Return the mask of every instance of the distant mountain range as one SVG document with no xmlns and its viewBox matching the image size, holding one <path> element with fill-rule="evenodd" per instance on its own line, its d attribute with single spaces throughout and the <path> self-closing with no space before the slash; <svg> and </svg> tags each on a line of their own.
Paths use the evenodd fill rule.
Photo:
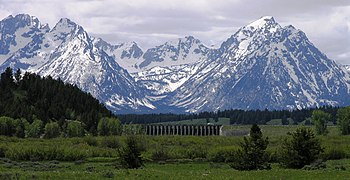
<svg viewBox="0 0 350 180">
<path fill-rule="evenodd" d="M 76 85 L 83 90 L 89 92 L 116 113 L 166 113 L 170 112 L 179 113 L 209 111 L 228 109 L 289 109 L 313 107 L 325 105 L 342 106 L 350 105 L 350 83 L 349 66 L 338 65 L 321 52 L 311 43 L 303 32 L 291 26 L 282 27 L 271 17 L 265 16 L 241 28 L 217 48 L 209 48 L 196 38 L 189 36 L 168 42 L 144 51 L 134 42 L 122 43 L 113 45 L 101 39 L 90 36 L 82 27 L 68 19 L 62 18 L 52 29 L 46 24 L 41 24 L 37 18 L 26 14 L 21 14 L 14 16 L 10 16 L 0 21 L 0 72 L 9 67 L 37 73 L 43 76 L 51 76 Z"/>
</svg>

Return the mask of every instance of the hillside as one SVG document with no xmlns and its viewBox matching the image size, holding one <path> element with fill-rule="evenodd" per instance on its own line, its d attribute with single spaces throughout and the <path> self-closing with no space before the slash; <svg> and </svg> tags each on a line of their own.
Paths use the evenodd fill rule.
<svg viewBox="0 0 350 180">
<path fill-rule="evenodd" d="M 11 68 L 7 68 L 1 75 L 0 84 L 0 116 L 6 116 L 14 118 L 25 118 L 31 123 L 35 117 L 46 123 L 51 120 L 54 121 L 63 121 L 67 119 L 74 120 L 79 120 L 83 122 L 88 130 L 94 131 L 96 129 L 98 121 L 101 117 L 110 117 L 114 115 L 102 104 L 88 93 L 82 91 L 76 86 L 64 83 L 61 79 L 55 80 L 49 76 L 44 78 L 38 75 L 30 73 L 26 73 L 22 76 L 19 70 L 14 75 Z"/>
</svg>

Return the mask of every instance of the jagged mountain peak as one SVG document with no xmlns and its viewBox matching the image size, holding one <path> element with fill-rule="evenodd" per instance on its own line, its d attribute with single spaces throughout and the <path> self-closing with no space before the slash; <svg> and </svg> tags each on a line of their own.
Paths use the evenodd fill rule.
<svg viewBox="0 0 350 180">
<path fill-rule="evenodd" d="M 257 29 L 265 27 L 271 25 L 276 25 L 278 24 L 272 16 L 264 16 L 259 19 L 254 21 L 246 26 L 247 27 L 251 27 Z"/>
<path fill-rule="evenodd" d="M 27 14 L 19 14 L 15 16 L 11 15 L 10 15 L 2 20 L 0 25 L 0 29 L 5 29 L 11 32 L 13 32 L 19 28 L 22 28 L 27 26 L 29 27 L 36 28 L 40 29 L 42 26 L 38 18 L 34 16 L 31 16 Z"/>
<path fill-rule="evenodd" d="M 182 44 L 187 44 L 185 45 L 190 46 L 194 44 L 201 44 L 201 42 L 198 38 L 197 40 L 194 36 L 184 36 L 186 37 L 176 39 L 169 41 L 168 41 L 161 45 L 156 47 L 157 48 L 161 48 L 165 46 L 165 47 L 174 46 L 178 46 Z"/>
<path fill-rule="evenodd" d="M 28 15 L 29 14 L 18 14 L 14 16 L 12 15 L 10 15 L 4 19 L 2 20 L 4 21 L 11 20 L 15 20 L 20 22 L 22 21 L 23 23 L 23 21 L 34 25 L 35 24 L 40 24 L 39 21 L 39 19 L 37 17 Z"/>
<path fill-rule="evenodd" d="M 77 24 L 73 21 L 67 18 L 61 18 L 57 24 L 54 27 L 51 31 L 52 32 L 57 32 L 67 35 L 65 34 L 74 33 L 76 34 L 85 32 L 85 30 L 81 26 Z"/>
<path fill-rule="evenodd" d="M 40 24 L 37 18 L 23 14 L 6 18 L 0 22 L 0 69 L 10 66 L 15 69 L 19 68 L 44 75 L 49 75 L 77 85 L 82 89 L 92 94 L 114 111 L 120 113 L 151 112 L 194 112 L 236 108 L 243 109 L 289 109 L 310 107 L 324 105 L 349 105 L 350 75 L 346 73 L 345 67 L 340 67 L 322 53 L 311 43 L 303 32 L 291 26 L 281 27 L 272 16 L 265 16 L 241 28 L 235 33 L 217 49 L 207 47 L 199 40 L 192 36 L 185 36 L 148 49 L 144 53 L 137 43 L 132 41 L 124 43 L 111 44 L 100 38 L 95 38 L 89 35 L 81 26 L 67 18 L 62 18 L 50 31 L 48 26 Z"/>
</svg>

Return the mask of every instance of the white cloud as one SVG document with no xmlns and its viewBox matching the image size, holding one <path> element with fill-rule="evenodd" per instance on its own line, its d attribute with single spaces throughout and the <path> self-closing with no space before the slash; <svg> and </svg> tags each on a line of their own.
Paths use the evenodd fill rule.
<svg viewBox="0 0 350 180">
<path fill-rule="evenodd" d="M 174 38 L 192 35 L 200 39 L 208 45 L 217 45 L 224 41 L 240 27 L 264 15 L 270 15 L 283 25 L 291 24 L 305 32 L 312 42 L 331 58 L 341 63 L 350 64 L 350 1 L 346 0 L 331 1 L 327 0 L 309 0 L 305 1 L 287 0 L 204 0 L 135 0 L 129 1 L 119 0 L 12 0 L 0 0 L 0 17 L 4 18 L 10 14 L 27 13 L 36 16 L 44 23 L 49 23 L 51 27 L 62 17 L 67 17 L 81 25 L 89 32 L 110 42 L 115 43 L 126 41 L 135 41 L 145 48 L 159 44 Z"/>
</svg>

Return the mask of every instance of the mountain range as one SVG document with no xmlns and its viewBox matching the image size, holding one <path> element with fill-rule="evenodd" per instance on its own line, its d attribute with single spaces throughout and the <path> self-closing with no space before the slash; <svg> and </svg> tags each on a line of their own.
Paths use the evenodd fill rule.
<svg viewBox="0 0 350 180">
<path fill-rule="evenodd" d="M 331 60 L 311 43 L 305 34 L 291 25 L 283 27 L 276 22 L 273 17 L 265 16 L 241 28 L 217 48 L 210 48 L 192 36 L 188 36 L 171 41 L 155 47 L 144 50 L 134 42 L 125 42 L 113 45 L 102 39 L 91 36 L 81 26 L 66 18 L 62 18 L 52 29 L 46 24 L 42 24 L 36 17 L 25 14 L 20 14 L 15 16 L 11 15 L 0 21 L 0 73 L 7 67 L 17 68 L 42 75 L 60 79 L 67 83 L 75 84 L 83 90 L 90 93 L 108 108 L 116 113 L 183 113 L 232 109 L 298 109 L 325 105 L 340 106 L 350 105 L 350 82 L 349 67 L 340 65 Z"/>
</svg>

